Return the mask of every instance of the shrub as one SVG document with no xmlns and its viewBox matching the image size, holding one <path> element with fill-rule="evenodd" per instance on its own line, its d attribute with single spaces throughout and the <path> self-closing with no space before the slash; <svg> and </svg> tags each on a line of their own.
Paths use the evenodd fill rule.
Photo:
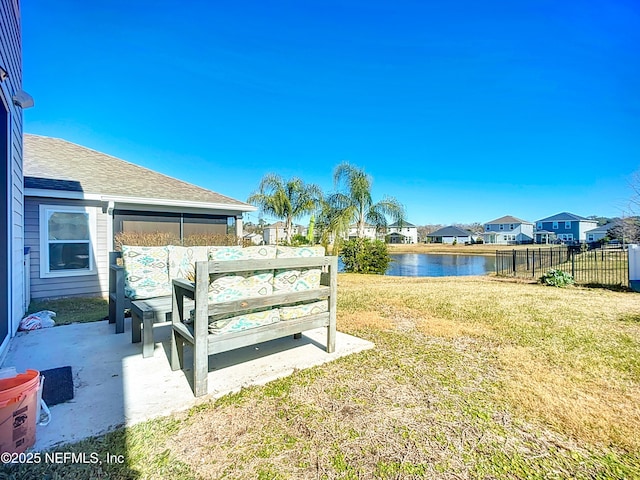
<svg viewBox="0 0 640 480">
<path fill-rule="evenodd" d="M 296 234 L 292 236 L 291 242 L 291 246 L 298 246 L 307 245 L 310 243 L 306 236 L 298 234 Z"/>
<path fill-rule="evenodd" d="M 345 271 L 355 273 L 384 274 L 386 271 L 391 261 L 386 245 L 383 241 L 358 238 L 344 242 L 341 251 L 340 256 L 344 264 Z"/>
<path fill-rule="evenodd" d="M 540 277 L 540 283 L 547 286 L 563 287 L 574 284 L 574 279 L 571 275 L 561 270 L 554 269 L 550 269 L 547 273 Z"/>
</svg>

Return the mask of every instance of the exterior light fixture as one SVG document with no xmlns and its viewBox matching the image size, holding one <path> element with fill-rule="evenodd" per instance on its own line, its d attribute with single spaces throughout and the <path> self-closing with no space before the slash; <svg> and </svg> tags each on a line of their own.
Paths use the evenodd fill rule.
<svg viewBox="0 0 640 480">
<path fill-rule="evenodd" d="M 15 105 L 23 109 L 26 109 L 34 106 L 34 101 L 32 97 L 28 93 L 23 90 L 20 90 L 12 97 L 14 105 Z"/>
</svg>

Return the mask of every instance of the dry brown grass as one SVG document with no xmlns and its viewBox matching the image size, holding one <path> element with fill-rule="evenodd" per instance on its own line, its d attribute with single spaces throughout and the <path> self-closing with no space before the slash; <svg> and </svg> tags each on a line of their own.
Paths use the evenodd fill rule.
<svg viewBox="0 0 640 480">
<path fill-rule="evenodd" d="M 339 330 L 374 341 L 376 348 L 356 354 L 206 403 L 180 414 L 149 422 L 62 450 L 121 453 L 129 459 L 126 465 L 91 466 L 45 465 L 13 471 L 14 478 L 46 478 L 299 479 L 528 479 L 607 479 L 640 478 L 640 330 L 640 303 L 637 294 L 580 288 L 559 289 L 483 277 L 435 278 L 400 278 L 339 274 L 338 316 Z"/>
<path fill-rule="evenodd" d="M 501 386 L 497 400 L 506 400 L 514 411 L 530 419 L 540 419 L 559 430 L 591 444 L 618 445 L 631 451 L 640 449 L 640 403 L 633 400 L 640 397 L 640 324 L 621 320 L 632 315 L 640 316 L 640 305 L 635 294 L 576 288 L 558 289 L 488 278 L 428 279 L 399 280 L 389 277 L 362 277 L 344 274 L 340 279 L 341 292 L 347 292 L 340 303 L 352 304 L 351 296 L 359 300 L 364 294 L 371 301 L 367 313 L 377 312 L 392 319 L 399 315 L 405 324 L 410 317 L 417 329 L 425 335 L 451 339 L 470 337 L 494 353 Z M 393 313 L 384 315 L 391 304 Z"/>
<path fill-rule="evenodd" d="M 174 245 L 195 246 L 221 246 L 238 245 L 238 240 L 235 235 L 223 234 L 197 234 L 186 236 L 182 244 L 178 237 L 172 234 L 164 232 L 143 233 L 139 232 L 122 232 L 115 235 L 114 240 L 114 246 L 117 251 L 121 250 L 122 245 L 141 246 L 159 246 Z"/>
</svg>

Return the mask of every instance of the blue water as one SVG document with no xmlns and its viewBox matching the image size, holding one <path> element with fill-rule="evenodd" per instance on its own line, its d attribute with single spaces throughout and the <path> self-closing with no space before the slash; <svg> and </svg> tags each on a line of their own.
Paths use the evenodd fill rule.
<svg viewBox="0 0 640 480">
<path fill-rule="evenodd" d="M 397 276 L 424 276 L 429 277 L 452 276 L 484 275 L 488 273 L 495 272 L 495 256 L 473 255 L 424 254 L 391 254 L 392 262 L 387 270 L 386 275 Z M 343 271 L 343 264 L 339 260 L 339 271 Z"/>
</svg>

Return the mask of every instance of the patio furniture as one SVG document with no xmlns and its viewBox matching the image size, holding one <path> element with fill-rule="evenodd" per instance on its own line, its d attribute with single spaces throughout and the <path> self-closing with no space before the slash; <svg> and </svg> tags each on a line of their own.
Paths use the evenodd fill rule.
<svg viewBox="0 0 640 480">
<path fill-rule="evenodd" d="M 121 252 L 110 252 L 109 281 L 109 322 L 116 324 L 115 333 L 124 333 L 124 309 L 130 309 L 132 325 L 132 343 L 143 342 L 143 357 L 153 356 L 153 327 L 165 325 L 170 322 L 171 306 L 171 292 L 170 281 L 172 277 L 183 276 L 192 269 L 195 260 L 207 260 L 209 250 L 218 247 L 186 247 L 169 245 L 152 247 L 134 246 L 123 246 Z"/>
<path fill-rule="evenodd" d="M 290 335 L 300 338 L 300 332 L 321 327 L 327 327 L 327 353 L 335 351 L 337 288 L 337 256 L 304 256 L 309 250 L 278 247 L 278 258 L 262 259 L 249 259 L 196 262 L 195 283 L 182 279 L 173 279 L 172 333 L 171 342 L 171 366 L 174 371 L 184 367 L 184 344 L 193 347 L 193 389 L 196 397 L 207 394 L 208 356 Z M 191 306 L 187 305 L 188 300 L 195 303 Z"/>
</svg>

